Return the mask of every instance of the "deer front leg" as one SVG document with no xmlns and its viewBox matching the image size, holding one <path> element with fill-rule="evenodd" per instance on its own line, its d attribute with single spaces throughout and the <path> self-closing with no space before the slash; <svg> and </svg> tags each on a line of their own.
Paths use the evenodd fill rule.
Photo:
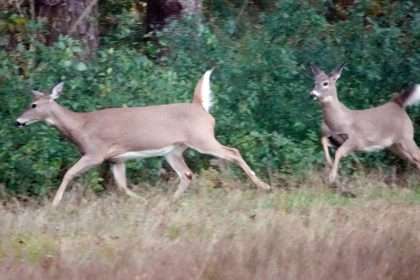
<svg viewBox="0 0 420 280">
<path fill-rule="evenodd" d="M 174 169 L 178 176 L 180 180 L 178 187 L 173 197 L 173 200 L 177 200 L 188 187 L 190 185 L 192 178 L 192 173 L 191 171 L 186 164 L 182 155 L 185 148 L 179 148 L 174 151 L 170 153 L 165 157 L 170 166 Z"/>
<path fill-rule="evenodd" d="M 58 206 L 58 205 L 62 199 L 64 193 L 66 188 L 68 185 L 75 177 L 100 164 L 103 162 L 103 158 L 92 156 L 85 155 L 75 164 L 68 170 L 64 176 L 59 188 L 55 196 L 52 204 L 54 207 Z"/>
<path fill-rule="evenodd" d="M 112 163 L 111 164 L 111 170 L 116 184 L 119 189 L 124 192 L 129 196 L 131 197 L 140 198 L 139 196 L 132 191 L 127 187 L 126 171 L 126 167 L 124 162 L 114 162 Z"/>
<path fill-rule="evenodd" d="M 325 159 L 327 163 L 328 167 L 332 167 L 333 163 L 329 152 L 329 140 L 327 136 L 322 136 L 321 139 L 321 141 L 323 149 Z"/>
<path fill-rule="evenodd" d="M 337 176 L 339 164 L 340 160 L 354 150 L 354 146 L 352 142 L 348 140 L 342 144 L 338 149 L 336 152 L 334 161 L 332 169 L 329 175 L 329 183 L 331 184 L 335 182 Z"/>
</svg>

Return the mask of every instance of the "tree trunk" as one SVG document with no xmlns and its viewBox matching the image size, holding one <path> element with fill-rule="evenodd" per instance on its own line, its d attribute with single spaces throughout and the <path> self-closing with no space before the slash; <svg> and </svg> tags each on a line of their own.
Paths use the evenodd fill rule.
<svg viewBox="0 0 420 280">
<path fill-rule="evenodd" d="M 200 15 L 202 8 L 202 0 L 147 0 L 146 18 L 146 22 L 147 32 L 154 31 L 158 30 L 164 27 L 170 20 L 175 18 L 179 18 L 185 15 Z"/>
<path fill-rule="evenodd" d="M 356 1 L 354 0 L 332 0 L 334 1 L 330 2 L 326 16 L 327 19 L 332 22 L 343 20 L 346 20 L 348 16 L 348 10 L 354 5 Z"/>
<path fill-rule="evenodd" d="M 98 15 L 97 4 L 98 0 L 35 0 L 35 12 L 37 18 L 45 21 L 48 29 L 48 33 L 45 38 L 47 44 L 51 44 L 57 40 L 60 35 L 68 35 L 76 39 L 80 40 L 86 49 L 86 55 L 91 56 L 97 48 L 99 40 L 97 17 Z"/>
</svg>

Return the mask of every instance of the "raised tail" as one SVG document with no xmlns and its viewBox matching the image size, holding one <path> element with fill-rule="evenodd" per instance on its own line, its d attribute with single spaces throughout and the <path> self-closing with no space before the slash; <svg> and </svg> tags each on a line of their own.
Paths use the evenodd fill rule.
<svg viewBox="0 0 420 280">
<path fill-rule="evenodd" d="M 415 84 L 411 86 L 403 90 L 402 90 L 400 94 L 393 98 L 393 101 L 399 105 L 403 108 L 413 105 L 414 105 L 420 102 L 420 84 Z"/>
<path fill-rule="evenodd" d="M 212 94 L 210 86 L 210 79 L 213 69 L 206 71 L 204 75 L 202 77 L 198 82 L 195 88 L 193 99 L 192 103 L 196 103 L 202 106 L 205 111 L 209 112 L 210 109 L 212 105 Z"/>
</svg>

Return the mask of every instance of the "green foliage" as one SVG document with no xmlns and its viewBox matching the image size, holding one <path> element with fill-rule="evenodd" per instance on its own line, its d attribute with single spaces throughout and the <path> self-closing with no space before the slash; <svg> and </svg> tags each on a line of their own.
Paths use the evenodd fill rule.
<svg viewBox="0 0 420 280">
<path fill-rule="evenodd" d="M 216 102 L 211 112 L 217 120 L 216 133 L 222 143 L 239 148 L 248 162 L 264 176 L 267 172 L 278 171 L 294 174 L 318 167 L 323 163 L 319 140 L 320 108 L 308 97 L 313 83 L 307 67 L 311 63 L 316 63 L 328 71 L 341 62 L 348 65 L 338 85 L 339 96 L 350 108 L 367 108 L 388 101 L 393 92 L 412 82 L 419 82 L 420 64 L 420 16 L 419 5 L 411 1 L 403 1 L 384 4 L 382 16 L 376 16 L 368 2 L 360 2 L 348 11 L 346 20 L 330 22 L 326 19 L 326 7 L 306 1 L 280 1 L 257 13 L 255 7 L 248 12 L 244 7 L 231 4 L 225 11 L 218 0 L 210 3 L 205 13 L 206 19 L 187 18 L 173 22 L 158 34 L 158 43 L 140 41 L 141 25 L 130 16 L 130 1 L 125 1 L 124 7 L 117 7 L 113 1 L 108 1 L 109 9 L 117 9 L 115 17 L 120 24 L 108 29 L 101 38 L 103 43 L 95 58 L 88 62 L 80 59 L 81 49 L 77 42 L 63 37 L 53 46 L 47 47 L 30 37 L 12 52 L 0 51 L 0 115 L 4 121 L 0 124 L 0 182 L 5 183 L 9 190 L 39 195 L 57 186 L 64 172 L 78 157 L 77 151 L 54 130 L 43 124 L 35 124 L 22 131 L 13 127 L 14 121 L 30 101 L 30 88 L 47 90 L 59 81 L 65 81 L 65 91 L 59 103 L 76 111 L 89 111 L 112 106 L 137 106 L 190 101 L 195 84 L 205 70 L 216 66 L 212 86 Z M 142 179 L 156 174 L 161 161 L 131 162 L 129 173 L 133 181 L 140 181 L 135 176 L 140 172 Z M 371 166 L 384 165 L 392 159 L 381 153 L 361 157 L 362 162 Z M 208 158 L 188 152 L 188 162 L 195 171 L 208 164 Z M 420 117 L 420 108 L 411 108 L 410 114 L 416 122 Z M 88 178 L 97 187 L 101 180 Z M 109 15 L 111 11 L 101 11 L 102 15 Z"/>
</svg>

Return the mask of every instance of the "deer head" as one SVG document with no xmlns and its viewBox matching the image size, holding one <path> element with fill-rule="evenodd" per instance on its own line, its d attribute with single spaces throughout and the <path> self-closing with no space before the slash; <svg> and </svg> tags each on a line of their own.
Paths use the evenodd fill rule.
<svg viewBox="0 0 420 280">
<path fill-rule="evenodd" d="M 309 94 L 322 102 L 327 102 L 337 97 L 336 82 L 340 77 L 342 71 L 344 67 L 344 64 L 339 66 L 328 75 L 318 67 L 315 65 L 311 65 L 311 69 L 314 76 L 314 80 L 315 84 L 313 89 Z"/>
<path fill-rule="evenodd" d="M 55 104 L 55 100 L 59 97 L 63 89 L 64 82 L 61 82 L 54 87 L 49 95 L 39 91 L 32 91 L 33 96 L 32 101 L 29 108 L 24 112 L 22 114 L 16 121 L 16 126 L 21 127 L 34 123 L 38 121 L 47 121 L 51 115 L 52 106 Z"/>
</svg>

